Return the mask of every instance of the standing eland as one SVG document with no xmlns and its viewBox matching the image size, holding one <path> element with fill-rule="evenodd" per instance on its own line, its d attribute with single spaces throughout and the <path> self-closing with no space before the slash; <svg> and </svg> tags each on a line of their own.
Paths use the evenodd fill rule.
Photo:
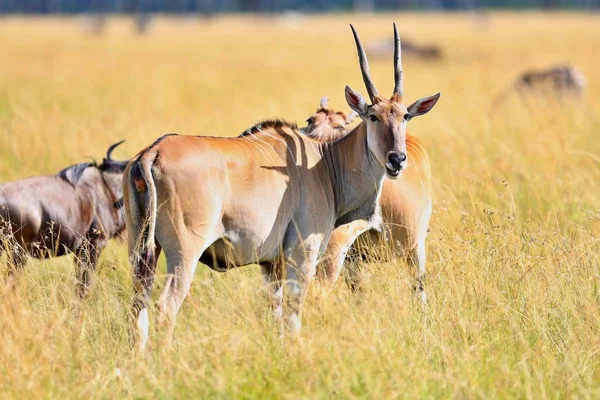
<svg viewBox="0 0 600 400">
<path fill-rule="evenodd" d="M 14 267 L 19 270 L 26 262 L 26 254 L 38 258 L 45 258 L 74 253 L 78 269 L 77 273 L 80 297 L 87 295 L 91 279 L 91 274 L 95 269 L 100 254 L 110 239 L 120 234 L 125 228 L 125 222 L 121 211 L 122 203 L 122 186 L 123 172 L 128 162 L 112 160 L 111 153 L 122 141 L 109 147 L 106 157 L 100 165 L 93 163 L 82 163 L 67 167 L 56 175 L 32 177 L 0 185 L 0 219 L 4 236 L 8 239 L 4 242 L 12 256 Z"/>
<path fill-rule="evenodd" d="M 392 256 L 404 257 L 416 273 L 416 283 L 415 290 L 419 295 L 422 302 L 426 305 L 426 296 L 424 286 L 426 259 L 426 241 L 432 209 L 431 174 L 429 158 L 425 149 L 418 139 L 407 133 L 406 138 L 407 156 L 412 162 L 405 170 L 401 179 L 384 181 L 381 195 L 379 200 L 383 222 L 382 233 L 372 230 L 361 235 L 353 246 L 354 250 L 372 255 L 378 250 L 392 249 Z M 310 137 L 325 142 L 337 140 L 348 134 L 353 112 L 348 117 L 342 112 L 328 108 L 327 97 L 323 97 L 317 112 L 307 119 L 308 126 L 303 130 Z M 342 250 L 347 241 L 342 235 L 330 239 L 322 268 L 317 276 L 332 285 L 336 282 L 343 264 L 345 254 Z M 348 271 L 348 283 L 354 289 L 358 283 L 358 264 Z"/>
<path fill-rule="evenodd" d="M 356 32 L 351 25 L 357 47 L 363 77 L 372 105 L 367 104 L 363 96 L 346 85 L 345 93 L 348 104 L 363 120 L 353 131 L 338 141 L 324 143 L 305 136 L 294 125 L 280 121 L 267 121 L 251 128 L 238 138 L 201 137 L 165 135 L 141 151 L 126 168 L 123 186 L 130 258 L 133 268 L 135 298 L 133 306 L 139 352 L 144 350 L 148 339 L 149 319 L 148 306 L 154 279 L 157 255 L 163 250 L 167 261 L 166 285 L 158 301 L 159 325 L 166 329 L 166 340 L 170 343 L 177 314 L 188 292 L 199 259 L 218 271 L 255 263 L 261 264 L 263 276 L 269 287 L 275 314 L 294 334 L 300 331 L 302 305 L 320 256 L 325 250 L 331 234 L 350 225 L 357 235 L 380 224 L 378 200 L 384 178 L 398 179 L 407 164 L 405 135 L 407 122 L 412 118 L 427 113 L 437 102 L 439 94 L 419 100 L 407 108 L 402 104 L 403 84 L 399 36 L 394 23 L 396 50 L 394 59 L 395 87 L 391 99 L 380 98 L 371 80 L 365 52 Z"/>
</svg>

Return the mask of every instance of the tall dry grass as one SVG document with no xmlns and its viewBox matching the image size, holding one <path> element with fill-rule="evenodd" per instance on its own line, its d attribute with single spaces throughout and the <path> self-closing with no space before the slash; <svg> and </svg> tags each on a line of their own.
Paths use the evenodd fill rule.
<svg viewBox="0 0 600 400">
<path fill-rule="evenodd" d="M 428 282 L 430 313 L 425 320 L 412 296 L 410 273 L 404 264 L 371 265 L 365 269 L 365 294 L 356 297 L 341 284 L 328 296 L 311 295 L 306 304 L 302 337 L 292 345 L 281 347 L 266 315 L 257 269 L 250 267 L 221 275 L 200 268 L 178 320 L 172 352 L 151 351 L 144 361 L 135 361 L 130 345 L 128 314 L 131 301 L 130 271 L 124 245 L 112 244 L 104 253 L 90 299 L 79 303 L 74 288 L 74 266 L 70 258 L 30 262 L 13 293 L 0 288 L 0 392 L 4 398 L 397 398 L 597 398 L 600 394 L 600 243 L 600 140 L 599 20 L 594 14 L 525 14 L 492 14 L 486 28 L 467 15 L 414 14 L 365 16 L 339 15 L 312 17 L 291 25 L 275 18 L 225 17 L 207 21 L 160 19 L 149 36 L 135 37 L 131 21 L 110 20 L 107 34 L 98 38 L 81 34 L 81 20 L 0 19 L 0 178 L 4 181 L 36 174 L 48 174 L 89 157 L 101 158 L 109 144 L 124 138 L 128 140 L 117 153 L 128 158 L 164 132 L 234 136 L 261 118 L 278 117 L 302 121 L 317 107 L 320 96 L 329 95 L 331 106 L 344 109 L 343 88 L 346 83 L 364 93 L 348 22 L 355 23 L 364 41 L 392 35 L 391 21 L 397 21 L 403 37 L 441 44 L 447 56 L 441 63 L 404 59 L 407 102 L 441 90 L 443 98 L 431 113 L 410 123 L 409 130 L 425 142 L 433 164 L 435 201 L 429 244 Z M 492 108 L 492 100 L 521 70 L 566 61 L 579 65 L 590 80 L 585 102 L 568 107 L 552 99 L 536 99 L 525 104 L 512 96 L 501 106 Z M 392 92 L 392 60 L 372 61 L 372 73 L 381 92 Z"/>
</svg>

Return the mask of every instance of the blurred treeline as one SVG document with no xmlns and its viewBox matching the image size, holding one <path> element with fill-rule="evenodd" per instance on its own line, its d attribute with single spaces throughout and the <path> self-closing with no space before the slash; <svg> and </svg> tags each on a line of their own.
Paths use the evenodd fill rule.
<svg viewBox="0 0 600 400">
<path fill-rule="evenodd" d="M 46 14 L 105 13 L 130 13 L 139 12 L 150 13 L 155 12 L 181 14 L 186 13 L 208 14 L 230 12 L 276 12 L 289 11 L 312 12 L 347 11 L 427 10 L 461 10 L 495 8 L 520 9 L 600 9 L 600 0 L 0 0 L 0 14 L 17 13 Z"/>
</svg>

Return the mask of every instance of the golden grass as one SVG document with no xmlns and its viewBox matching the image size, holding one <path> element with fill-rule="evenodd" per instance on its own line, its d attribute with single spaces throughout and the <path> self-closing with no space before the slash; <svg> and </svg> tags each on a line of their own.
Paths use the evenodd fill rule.
<svg viewBox="0 0 600 400">
<path fill-rule="evenodd" d="M 80 20 L 0 19 L 0 178 L 4 181 L 35 174 L 53 173 L 88 156 L 100 159 L 111 142 L 128 139 L 117 154 L 127 158 L 165 132 L 235 136 L 256 121 L 270 116 L 302 121 L 317 107 L 320 96 L 329 95 L 331 107 L 346 109 L 342 90 L 346 83 L 364 93 L 348 22 L 355 23 L 364 41 L 392 35 L 391 21 L 398 22 L 403 37 L 441 44 L 447 56 L 441 63 L 404 59 L 407 102 L 441 90 L 443 97 L 431 114 L 411 122 L 410 131 L 422 139 L 431 155 L 436 198 L 429 242 L 428 289 L 431 316 L 425 321 L 412 295 L 410 273 L 404 264 L 371 265 L 365 270 L 366 288 L 363 296 L 352 295 L 341 283 L 328 297 L 311 294 L 306 306 L 304 331 L 299 341 L 281 348 L 267 318 L 257 268 L 249 267 L 221 275 L 200 268 L 176 327 L 174 349 L 166 354 L 153 349 L 144 361 L 135 362 L 130 345 L 128 314 L 131 301 L 130 271 L 124 246 L 114 242 L 105 252 L 90 300 L 77 302 L 73 285 L 74 267 L 70 258 L 29 262 L 14 293 L 0 290 L 0 392 L 3 398 L 334 398 L 598 398 L 600 394 L 600 243 L 600 139 L 599 17 L 591 14 L 492 14 L 487 29 L 481 29 L 469 15 L 337 15 L 308 18 L 293 26 L 274 18 L 223 17 L 208 21 L 160 19 L 149 36 L 136 37 L 130 20 L 111 20 L 105 37 L 83 35 Z M 566 61 L 579 65 L 590 81 L 585 102 L 569 108 L 540 98 L 525 105 L 513 96 L 498 109 L 491 101 L 521 70 Z M 372 61 L 372 73 L 381 92 L 392 90 L 392 60 Z"/>
</svg>

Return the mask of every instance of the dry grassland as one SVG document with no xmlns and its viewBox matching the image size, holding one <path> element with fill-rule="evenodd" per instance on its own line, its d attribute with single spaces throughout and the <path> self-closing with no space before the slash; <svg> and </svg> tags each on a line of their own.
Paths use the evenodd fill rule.
<svg viewBox="0 0 600 400">
<path fill-rule="evenodd" d="M 405 264 L 370 265 L 366 270 L 366 293 L 356 297 L 342 283 L 328 296 L 311 295 L 306 306 L 304 332 L 296 344 L 282 348 L 266 318 L 258 268 L 250 267 L 219 275 L 201 267 L 180 315 L 171 353 L 151 350 L 145 360 L 135 362 L 130 345 L 128 316 L 132 292 L 125 245 L 114 243 L 105 251 L 90 299 L 78 303 L 73 285 L 74 269 L 71 258 L 29 262 L 14 294 L 0 289 L 0 392 L 3 398 L 373 398 L 599 398 L 600 394 L 600 116 L 600 16 L 591 14 L 492 14 L 485 28 L 467 15 L 416 14 L 367 16 L 343 15 L 312 17 L 291 24 L 275 18 L 223 17 L 208 21 L 159 18 L 149 36 L 134 36 L 131 20 L 112 19 L 104 37 L 82 34 L 82 20 L 0 19 L 0 181 L 50 173 L 90 157 L 101 158 L 109 144 L 127 138 L 116 156 L 128 158 L 164 132 L 234 136 L 257 121 L 270 116 L 302 121 L 316 109 L 320 97 L 328 94 L 332 107 L 347 109 L 342 92 L 346 83 L 365 94 L 348 23 L 355 23 L 364 41 L 392 36 L 392 21 L 398 22 L 402 37 L 440 44 L 447 55 L 441 63 L 404 59 L 407 103 L 440 90 L 443 97 L 431 113 L 410 123 L 409 131 L 423 140 L 432 158 L 435 200 L 428 250 L 429 317 L 425 321 L 411 293 L 411 276 Z M 565 60 L 578 65 L 588 77 L 589 87 L 584 102 L 568 107 L 553 99 L 532 99 L 525 104 L 514 96 L 496 108 L 491 101 L 522 69 L 548 66 Z M 392 93 L 392 59 L 372 62 L 372 74 L 381 92 Z"/>
</svg>

